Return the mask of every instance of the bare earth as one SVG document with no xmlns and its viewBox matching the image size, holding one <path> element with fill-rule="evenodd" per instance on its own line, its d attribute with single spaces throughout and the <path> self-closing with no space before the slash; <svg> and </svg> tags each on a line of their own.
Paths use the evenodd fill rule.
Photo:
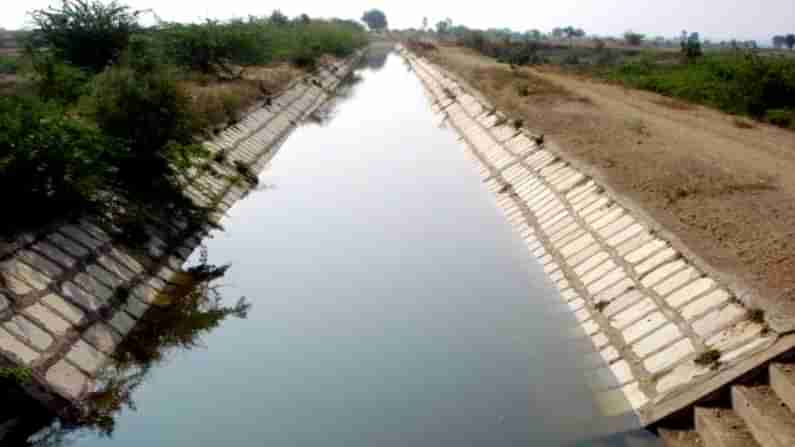
<svg viewBox="0 0 795 447">
<path fill-rule="evenodd" d="M 514 119 L 522 119 L 525 127 L 544 134 L 570 156 L 591 167 L 614 190 L 640 205 L 658 223 L 681 240 L 686 247 L 717 271 L 735 278 L 756 292 L 755 301 L 764 308 L 795 317 L 795 140 L 795 132 L 736 118 L 713 110 L 680 102 L 654 94 L 567 75 L 550 68 L 512 70 L 507 66 L 464 49 L 443 47 L 428 57 L 461 77 Z"/>
</svg>

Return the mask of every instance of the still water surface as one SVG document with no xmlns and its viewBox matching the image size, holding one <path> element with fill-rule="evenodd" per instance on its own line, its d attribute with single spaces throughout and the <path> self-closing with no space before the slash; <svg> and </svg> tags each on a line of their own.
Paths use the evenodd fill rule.
<svg viewBox="0 0 795 447">
<path fill-rule="evenodd" d="M 135 395 L 137 410 L 121 413 L 112 439 L 83 434 L 75 438 L 78 446 L 359 446 L 465 446 L 656 445 L 640 433 L 620 434 L 636 426 L 633 417 L 611 418 L 600 416 L 584 377 L 583 355 L 591 352 L 552 286 L 495 206 L 493 197 L 484 188 L 453 132 L 439 125 L 417 79 L 395 54 L 357 72 L 360 78 L 334 106 L 326 122 L 305 124 L 292 135 L 260 178 L 263 187 L 236 205 L 222 224 L 227 229 L 206 242 L 212 264 L 233 264 L 223 281 L 223 293 L 230 301 L 244 295 L 254 304 L 246 320 L 229 320 L 204 339 L 205 348 L 174 354 L 167 364 L 156 369 Z"/>
</svg>

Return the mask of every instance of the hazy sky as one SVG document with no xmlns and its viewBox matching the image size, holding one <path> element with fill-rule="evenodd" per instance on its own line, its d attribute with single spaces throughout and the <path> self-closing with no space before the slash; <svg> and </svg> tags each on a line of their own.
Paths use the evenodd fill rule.
<svg viewBox="0 0 795 447">
<path fill-rule="evenodd" d="M 375 7 L 384 10 L 391 26 L 398 28 L 419 27 L 423 16 L 428 16 L 431 24 L 448 16 L 455 22 L 478 28 L 507 27 L 518 30 L 538 29 L 548 31 L 557 26 L 571 25 L 582 28 L 590 34 L 618 35 L 629 29 L 651 35 L 677 36 L 683 29 L 701 32 L 702 36 L 715 39 L 756 39 L 767 42 L 774 33 L 795 32 L 795 3 L 791 0 L 670 0 L 660 1 L 638 0 L 545 0 L 541 1 L 491 0 L 480 2 L 469 0 L 294 0 L 277 1 L 247 0 L 198 1 L 182 0 L 128 0 L 123 2 L 137 9 L 154 8 L 163 19 L 173 21 L 190 21 L 209 17 L 222 19 L 238 16 L 267 14 L 274 8 L 279 8 L 289 16 L 305 13 L 319 17 L 359 18 L 365 9 Z M 50 0 L 3 0 L 0 9 L 0 27 L 17 28 L 27 23 L 26 11 L 55 3 Z"/>
</svg>

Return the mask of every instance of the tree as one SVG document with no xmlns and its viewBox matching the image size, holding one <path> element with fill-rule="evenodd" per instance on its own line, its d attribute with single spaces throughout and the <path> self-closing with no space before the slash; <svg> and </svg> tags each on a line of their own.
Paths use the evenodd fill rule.
<svg viewBox="0 0 795 447">
<path fill-rule="evenodd" d="M 278 9 L 275 9 L 272 13 L 268 20 L 271 23 L 277 25 L 285 25 L 289 23 L 289 18 Z"/>
<path fill-rule="evenodd" d="M 773 43 L 773 46 L 777 49 L 782 49 L 786 44 L 786 36 L 784 35 L 777 35 L 772 38 Z"/>
<path fill-rule="evenodd" d="M 436 24 L 437 33 L 441 35 L 446 34 L 449 32 L 452 27 L 452 19 L 448 18 L 446 20 L 440 21 Z"/>
<path fill-rule="evenodd" d="M 681 51 L 687 62 L 692 62 L 703 54 L 699 33 L 695 32 L 688 35 L 686 30 L 682 32 Z M 733 40 L 735 48 L 737 47 L 737 42 Z"/>
<path fill-rule="evenodd" d="M 379 31 L 387 29 L 388 25 L 387 20 L 385 14 L 380 10 L 376 9 L 372 9 L 365 12 L 362 17 L 361 20 L 366 23 L 371 30 L 375 31 Z"/>
<path fill-rule="evenodd" d="M 788 48 L 789 48 L 791 52 L 795 47 L 795 34 L 788 34 L 785 39 L 785 43 Z"/>
<path fill-rule="evenodd" d="M 96 72 L 102 71 L 106 66 L 118 60 L 123 50 L 127 48 L 133 33 L 138 30 L 137 19 L 139 12 L 114 2 L 106 3 L 95 0 L 63 0 L 59 9 L 51 7 L 45 10 L 37 10 L 30 14 L 36 27 L 34 41 L 46 47 L 58 58 L 75 65 Z"/>
<path fill-rule="evenodd" d="M 634 32 L 630 30 L 624 33 L 624 38 L 628 45 L 635 46 L 640 46 L 645 38 L 645 35 L 638 33 Z"/>
</svg>

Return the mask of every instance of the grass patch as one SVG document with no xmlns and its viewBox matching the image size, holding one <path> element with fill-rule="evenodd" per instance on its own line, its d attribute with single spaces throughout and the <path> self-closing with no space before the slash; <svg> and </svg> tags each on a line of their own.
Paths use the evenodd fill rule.
<svg viewBox="0 0 795 447">
<path fill-rule="evenodd" d="M 20 367 L 7 367 L 3 368 L 0 368 L 0 380 L 4 380 L 11 381 L 17 384 L 28 384 L 32 382 L 33 378 L 32 370 L 30 368 Z"/>
<path fill-rule="evenodd" d="M 667 96 L 713 107 L 729 113 L 748 116 L 782 127 L 791 127 L 795 117 L 795 60 L 790 58 L 764 57 L 750 53 L 746 54 L 709 54 L 691 63 L 663 63 L 654 59 L 645 58 L 641 60 L 625 62 L 606 69 L 592 71 L 598 76 L 636 88 L 647 90 Z M 665 101 L 674 108 L 680 108 L 676 103 Z"/>
<path fill-rule="evenodd" d="M 715 349 L 710 349 L 699 354 L 694 360 L 694 364 L 701 366 L 711 366 L 716 365 L 721 356 L 720 352 Z"/>
</svg>

